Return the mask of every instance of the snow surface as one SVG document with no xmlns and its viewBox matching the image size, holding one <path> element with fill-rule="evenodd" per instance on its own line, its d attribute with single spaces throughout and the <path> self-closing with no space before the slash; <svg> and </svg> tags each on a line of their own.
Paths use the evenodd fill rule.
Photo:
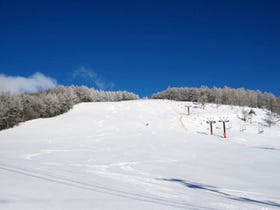
<svg viewBox="0 0 280 210">
<path fill-rule="evenodd" d="M 264 133 L 258 133 L 265 114 L 263 110 L 255 109 L 256 113 L 251 122 L 245 123 L 239 119 L 243 108 L 231 106 L 218 106 L 208 103 L 204 111 L 199 104 L 161 100 L 138 100 L 133 101 L 106 103 L 84 103 L 77 105 L 67 113 L 53 118 L 32 120 L 21 124 L 14 128 L 0 131 L 0 209 L 11 210 L 26 209 L 30 210 L 115 209 L 129 210 L 134 209 L 194 209 L 221 210 L 262 209 L 280 209 L 280 126 L 263 127 Z M 214 123 L 214 136 L 209 135 L 209 125 L 205 121 L 213 119 L 217 121 L 224 118 L 231 120 L 227 124 L 228 138 L 223 138 L 222 122 Z M 186 115 L 185 104 L 192 104 L 191 115 Z"/>
</svg>

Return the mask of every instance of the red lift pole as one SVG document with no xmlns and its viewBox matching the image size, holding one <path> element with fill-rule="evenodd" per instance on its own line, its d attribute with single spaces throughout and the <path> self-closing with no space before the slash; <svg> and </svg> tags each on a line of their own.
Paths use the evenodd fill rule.
<svg viewBox="0 0 280 210">
<path fill-rule="evenodd" d="M 224 139 L 225 138 L 227 138 L 226 129 L 225 123 L 229 122 L 229 120 L 220 120 L 218 121 L 223 123 Z"/>
<path fill-rule="evenodd" d="M 210 125 L 210 135 L 214 135 L 213 130 L 213 124 L 217 122 L 213 120 L 210 120 L 205 123 L 211 124 Z"/>
<path fill-rule="evenodd" d="M 188 115 L 190 115 L 190 107 L 192 107 L 188 105 L 184 106 L 186 107 L 188 111 L 187 114 Z"/>
</svg>

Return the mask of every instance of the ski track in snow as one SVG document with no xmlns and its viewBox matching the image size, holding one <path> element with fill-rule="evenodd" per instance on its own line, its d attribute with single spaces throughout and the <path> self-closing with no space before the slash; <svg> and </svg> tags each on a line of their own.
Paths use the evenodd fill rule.
<svg viewBox="0 0 280 210">
<path fill-rule="evenodd" d="M 38 153 L 25 154 L 24 157 L 24 158 L 29 160 L 36 157 L 44 155 L 48 155 L 53 153 L 66 152 L 81 151 L 90 151 L 92 150 L 78 149 L 51 149 L 53 150 L 49 149 L 43 149 L 45 150 L 40 150 L 40 152 Z"/>
</svg>

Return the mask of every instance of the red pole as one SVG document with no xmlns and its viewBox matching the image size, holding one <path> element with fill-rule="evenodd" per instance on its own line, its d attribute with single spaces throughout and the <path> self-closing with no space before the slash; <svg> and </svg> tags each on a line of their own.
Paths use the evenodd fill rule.
<svg viewBox="0 0 280 210">
<path fill-rule="evenodd" d="M 206 122 L 210 124 L 210 135 L 214 135 L 213 128 L 213 123 L 217 123 L 214 121 L 208 121 Z"/>
<path fill-rule="evenodd" d="M 221 120 L 218 122 L 222 122 L 223 123 L 224 137 L 225 138 L 227 138 L 226 129 L 225 123 L 230 121 L 228 120 Z"/>
<path fill-rule="evenodd" d="M 223 120 L 223 124 L 224 134 L 224 138 L 226 138 L 227 137 L 226 132 L 225 120 L 224 122 Z"/>
<path fill-rule="evenodd" d="M 212 122 L 210 122 L 210 126 L 211 134 L 212 136 L 213 134 Z"/>
</svg>

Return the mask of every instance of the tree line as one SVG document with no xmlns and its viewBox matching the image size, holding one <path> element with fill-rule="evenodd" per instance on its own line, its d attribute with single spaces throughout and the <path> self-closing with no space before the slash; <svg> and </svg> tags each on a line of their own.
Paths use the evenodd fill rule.
<svg viewBox="0 0 280 210">
<path fill-rule="evenodd" d="M 0 130 L 12 127 L 18 124 L 18 123 L 33 119 L 40 118 L 46 118 L 55 116 L 66 112 L 71 109 L 73 105 L 77 104 L 81 102 L 109 102 L 127 100 L 134 100 L 139 98 L 139 96 L 133 93 L 125 91 L 101 91 L 93 89 L 83 86 L 72 86 L 68 87 L 62 86 L 58 86 L 58 87 L 37 93 L 29 94 L 18 94 L 18 95 L 7 92 L 0 94 Z"/>
<path fill-rule="evenodd" d="M 251 107 L 264 108 L 276 113 L 280 114 L 280 99 L 271 93 L 264 92 L 251 90 L 246 90 L 242 88 L 235 89 L 227 87 L 221 88 L 213 87 L 215 88 L 208 88 L 207 86 L 203 86 L 199 88 L 184 87 L 184 88 L 171 87 L 161 92 L 156 93 L 151 97 L 154 99 L 166 99 L 180 101 L 186 101 L 199 102 L 203 104 L 208 103 L 212 103 L 230 105 L 246 106 Z"/>
<path fill-rule="evenodd" d="M 110 102 L 126 100 L 134 100 L 139 99 L 139 96 L 133 93 L 125 91 L 101 91 L 86 87 L 87 86 L 71 86 L 67 87 L 63 86 L 58 86 L 58 87 L 37 93 L 29 94 L 18 94 L 18 95 L 7 92 L 0 94 L 0 130 L 12 127 L 20 123 L 31 119 L 52 117 L 66 112 L 72 108 L 76 104 L 83 102 Z M 198 88 L 191 88 L 187 87 L 183 88 L 179 88 L 173 87 L 157 93 L 152 96 L 153 99 L 166 99 L 180 101 L 185 101 L 200 102 L 204 107 L 206 103 L 212 103 L 230 105 L 248 106 L 251 107 L 264 108 L 280 115 L 280 99 L 271 93 L 263 93 L 260 91 L 246 90 L 242 88 L 235 89 L 227 87 L 221 88 L 209 88 L 205 86 Z"/>
</svg>

